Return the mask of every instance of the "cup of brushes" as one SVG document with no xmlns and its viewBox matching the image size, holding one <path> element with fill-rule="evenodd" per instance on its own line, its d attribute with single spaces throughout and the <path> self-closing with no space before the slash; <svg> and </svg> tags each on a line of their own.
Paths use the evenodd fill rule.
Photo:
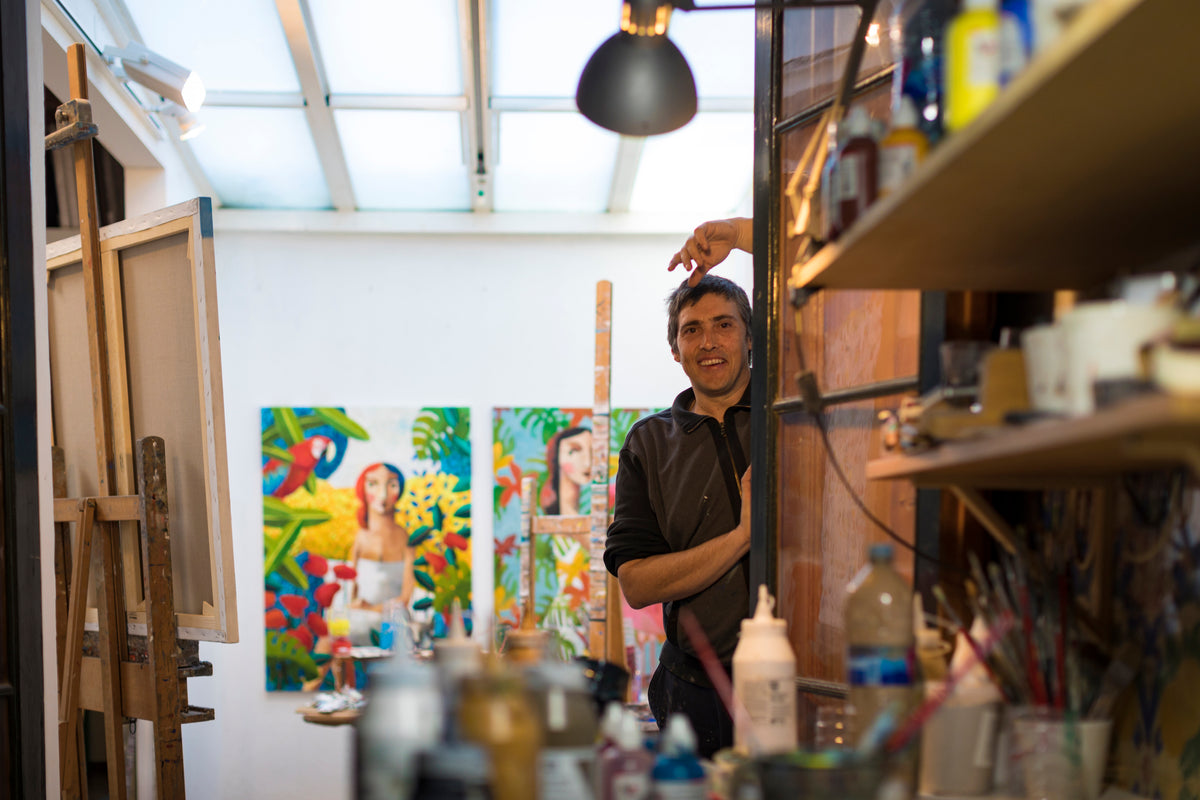
<svg viewBox="0 0 1200 800">
<path fill-rule="evenodd" d="M 989 564 L 986 572 L 972 555 L 972 579 L 964 582 L 974 618 L 968 628 L 950 605 L 942 586 L 933 590 L 944 615 L 937 622 L 953 635 L 955 644 L 949 665 L 931 648 L 942 636 L 926 626 L 918 599 L 914 612 L 917 653 L 928 696 L 944 695 L 941 708 L 927 719 L 922 731 L 921 792 L 929 794 L 981 795 L 991 791 L 993 771 L 1002 790 L 1036 800 L 1043 798 L 1095 800 L 1101 790 L 1111 731 L 1111 716 L 1116 701 L 1135 676 L 1142 653 L 1135 645 L 1124 645 L 1106 662 L 1078 631 L 1072 611 L 1067 575 L 1040 575 L 1032 582 L 1016 558 Z M 951 691 L 944 689 L 945 675 L 958 676 Z M 964 671 L 963 661 L 975 665 Z"/>
</svg>

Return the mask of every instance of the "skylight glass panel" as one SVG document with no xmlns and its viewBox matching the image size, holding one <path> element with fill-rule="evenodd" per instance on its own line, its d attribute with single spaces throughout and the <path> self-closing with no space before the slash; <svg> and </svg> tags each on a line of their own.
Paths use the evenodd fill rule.
<svg viewBox="0 0 1200 800">
<path fill-rule="evenodd" d="M 699 97 L 754 97 L 755 27 L 754 12 L 749 10 L 672 12 L 668 35 L 683 53 L 691 68 Z"/>
<path fill-rule="evenodd" d="M 92 0 L 59 0 L 60 5 L 83 31 L 96 47 L 102 49 L 106 46 L 116 45 L 117 41 Z"/>
<path fill-rule="evenodd" d="M 468 210 L 470 206 L 468 171 L 464 163 L 460 113 L 433 111 L 334 110 L 334 117 L 345 155 L 358 207 L 375 210 Z"/>
<path fill-rule="evenodd" d="M 165 57 L 199 73 L 207 90 L 215 91 L 297 92 L 300 88 L 275 4 L 269 0 L 205 0 L 201 2 L 184 2 L 160 0 L 124 0 L 145 45 Z"/>
<path fill-rule="evenodd" d="M 499 123 L 499 156 L 495 171 L 495 210 L 500 211 L 546 211 L 601 212 L 606 211 L 619 139 L 617 135 L 599 128 L 576 113 L 569 112 L 501 113 Z"/>
<path fill-rule="evenodd" d="M 198 115 L 205 125 L 205 130 L 189 142 L 197 159 L 221 201 L 226 207 L 249 208 L 321 209 L 331 207 L 331 201 L 304 112 L 300 109 L 203 107 Z"/>
<path fill-rule="evenodd" d="M 311 0 L 310 5 L 331 93 L 402 95 L 460 95 L 464 93 L 462 52 L 457 3 L 449 0 L 432 0 L 400 2 L 396 0 L 359 0 L 351 4 L 341 0 Z"/>
<path fill-rule="evenodd" d="M 574 98 L 579 77 L 590 56 L 601 43 L 619 30 L 621 7 L 619 0 L 566 0 L 562 3 L 543 0 L 496 0 L 491 22 L 492 58 L 492 95 L 500 97 L 545 97 Z"/>
<path fill-rule="evenodd" d="M 676 212 L 696 215 L 699 220 L 728 215 L 742 207 L 752 185 L 754 136 L 752 113 L 699 113 L 689 124 L 674 132 L 647 138 L 631 199 L 631 210 L 645 212 Z"/>
</svg>

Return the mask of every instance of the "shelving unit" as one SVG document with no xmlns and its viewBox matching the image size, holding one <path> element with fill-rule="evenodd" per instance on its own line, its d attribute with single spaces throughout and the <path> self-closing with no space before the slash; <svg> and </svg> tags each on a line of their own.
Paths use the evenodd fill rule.
<svg viewBox="0 0 1200 800">
<path fill-rule="evenodd" d="M 1088 288 L 1195 243 L 1200 189 L 1200 72 L 1191 63 L 1200 24 L 1200 3 L 1189 0 L 1096 0 L 1083 9 L 1054 47 L 1039 56 L 969 128 L 947 137 L 904 188 L 874 205 L 837 243 L 825 247 L 800 269 L 800 284 L 814 288 L 1039 291 Z"/>
<path fill-rule="evenodd" d="M 868 479 L 908 479 L 923 487 L 1028 488 L 1095 483 L 1123 471 L 1187 464 L 1200 476 L 1200 397 L 1177 397 L 1154 395 L 1136 398 L 1085 417 L 1041 421 L 1021 426 L 1004 426 L 977 440 L 948 443 L 920 455 L 887 457 L 868 463 Z"/>
</svg>

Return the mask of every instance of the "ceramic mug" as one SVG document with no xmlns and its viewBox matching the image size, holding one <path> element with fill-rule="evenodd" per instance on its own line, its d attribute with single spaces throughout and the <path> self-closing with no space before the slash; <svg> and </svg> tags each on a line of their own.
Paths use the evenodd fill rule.
<svg viewBox="0 0 1200 800">
<path fill-rule="evenodd" d="M 1064 331 L 1062 325 L 1044 324 L 1025 329 L 1021 335 L 1021 347 L 1023 352 L 1030 406 L 1036 411 L 1052 413 L 1066 413 L 1069 409 L 1067 386 L 1067 362 Z"/>
</svg>

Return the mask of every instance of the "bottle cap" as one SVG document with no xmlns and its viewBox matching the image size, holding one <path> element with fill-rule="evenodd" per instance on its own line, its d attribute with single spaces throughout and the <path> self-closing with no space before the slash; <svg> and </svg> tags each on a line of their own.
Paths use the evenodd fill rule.
<svg viewBox="0 0 1200 800">
<path fill-rule="evenodd" d="M 694 753 L 696 748 L 696 737 L 688 718 L 682 714 L 674 713 L 668 719 L 660 744 L 660 752 L 669 757 L 676 757 Z"/>
<path fill-rule="evenodd" d="M 916 104 L 910 96 L 904 95 L 901 99 L 900 103 L 893 116 L 891 129 L 913 129 L 918 127 L 919 119 Z"/>
<path fill-rule="evenodd" d="M 618 741 L 619 733 L 623 717 L 625 713 L 623 706 L 619 703 L 615 701 L 610 701 L 605 708 L 601 724 L 601 730 L 603 738 L 616 742 Z"/>
<path fill-rule="evenodd" d="M 884 543 L 878 543 L 872 545 L 869 550 L 869 560 L 873 563 L 892 563 L 894 559 L 894 550 L 891 544 Z"/>
<path fill-rule="evenodd" d="M 782 629 L 786 627 L 786 621 L 773 616 L 774 598 L 770 595 L 766 584 L 761 584 L 759 588 L 757 607 L 753 616 L 742 620 L 741 629 L 743 633 L 764 632 L 774 629 Z"/>
<path fill-rule="evenodd" d="M 434 650 L 435 660 L 450 667 L 453 671 L 461 673 L 478 671 L 482 663 L 480 647 L 466 635 L 460 601 L 455 599 L 452 605 L 448 636 L 434 641 Z"/>
<path fill-rule="evenodd" d="M 845 120 L 846 137 L 849 139 L 860 137 L 870 137 L 871 133 L 871 120 L 865 108 L 861 106 L 852 106 Z"/>
<path fill-rule="evenodd" d="M 636 715 L 620 708 L 620 716 L 615 741 L 620 750 L 635 751 L 642 749 L 642 736 Z"/>
</svg>

